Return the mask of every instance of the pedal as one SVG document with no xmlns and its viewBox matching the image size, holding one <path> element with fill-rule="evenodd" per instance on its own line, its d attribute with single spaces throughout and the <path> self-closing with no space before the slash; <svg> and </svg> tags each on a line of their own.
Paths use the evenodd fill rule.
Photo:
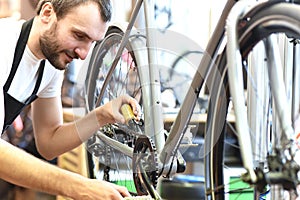
<svg viewBox="0 0 300 200">
<path fill-rule="evenodd" d="M 123 199 L 128 200 L 153 200 L 153 198 L 149 195 L 147 196 L 136 196 L 126 197 Z"/>
</svg>

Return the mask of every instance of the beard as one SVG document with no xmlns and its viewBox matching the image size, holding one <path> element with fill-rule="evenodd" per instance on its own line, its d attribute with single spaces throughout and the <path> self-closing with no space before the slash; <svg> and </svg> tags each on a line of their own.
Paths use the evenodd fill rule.
<svg viewBox="0 0 300 200">
<path fill-rule="evenodd" d="M 65 70 L 67 66 L 68 63 L 61 60 L 60 61 L 60 56 L 62 53 L 66 53 L 68 55 L 73 55 L 75 54 L 67 50 L 58 50 L 62 47 L 61 46 L 59 43 L 57 35 L 57 23 L 54 23 L 49 30 L 48 30 L 39 38 L 40 46 L 42 52 L 45 57 L 56 69 L 61 70 Z"/>
</svg>

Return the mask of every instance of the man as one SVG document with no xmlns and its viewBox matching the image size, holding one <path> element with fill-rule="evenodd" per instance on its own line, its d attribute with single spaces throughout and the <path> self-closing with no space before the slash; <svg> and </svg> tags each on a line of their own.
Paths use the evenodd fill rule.
<svg viewBox="0 0 300 200">
<path fill-rule="evenodd" d="M 60 92 L 64 69 L 74 58 L 85 59 L 93 43 L 103 37 L 107 28 L 107 23 L 111 17 L 111 6 L 109 0 L 41 0 L 38 6 L 37 15 L 34 19 L 23 23 L 17 22 L 7 19 L 0 20 L 0 64 L 1 70 L 0 79 L 3 84 L 5 107 L 1 114 L 2 118 L 4 111 L 4 129 L 11 124 L 14 119 L 26 105 L 31 104 L 33 125 L 37 147 L 42 156 L 50 160 L 61 154 L 70 150 L 79 145 L 88 138 L 105 123 L 126 122 L 119 111 L 122 104 L 129 103 L 132 107 L 134 112 L 138 117 L 139 109 L 137 102 L 131 97 L 124 95 L 96 109 L 74 123 L 63 124 Z M 108 183 L 87 179 L 42 162 L 1 140 L 0 145 L 0 157 L 1 161 L 0 176 L 7 181 L 26 187 L 33 188 L 49 193 L 65 195 L 75 199 L 118 199 L 129 195 L 127 189 Z"/>
</svg>

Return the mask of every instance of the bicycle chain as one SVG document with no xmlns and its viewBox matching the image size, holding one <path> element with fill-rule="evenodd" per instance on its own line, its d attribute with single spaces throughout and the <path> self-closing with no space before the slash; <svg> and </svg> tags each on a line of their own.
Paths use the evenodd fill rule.
<svg viewBox="0 0 300 200">
<path fill-rule="evenodd" d="M 157 187 L 158 173 L 158 162 L 156 149 L 154 144 L 152 140 L 144 135 L 140 135 L 134 134 L 136 137 L 134 144 L 134 146 L 132 162 L 133 178 L 136 189 L 138 195 L 148 195 L 154 192 L 150 191 Z M 104 155 L 105 165 L 104 170 L 103 179 L 107 181 L 111 181 L 109 173 L 110 173 L 111 155 L 111 149 L 108 145 L 104 149 L 99 147 L 96 141 L 91 142 L 89 150 L 95 155 L 97 156 Z M 101 132 L 107 136 L 113 138 L 116 134 L 112 125 L 107 125 L 101 128 Z"/>
<path fill-rule="evenodd" d="M 144 135 L 139 135 L 141 136 L 138 136 L 135 142 L 134 149 L 134 154 L 132 160 L 133 175 L 134 181 L 138 195 L 148 195 L 155 196 L 152 191 L 156 188 L 157 184 L 158 174 L 158 162 L 156 149 L 154 144 L 152 140 L 148 137 Z"/>
<path fill-rule="evenodd" d="M 105 152 L 105 164 L 104 169 L 103 180 L 110 182 L 111 182 L 109 172 L 110 174 L 111 158 L 111 147 L 107 145 L 104 146 L 106 146 L 105 149 L 106 149 Z M 107 136 L 111 138 L 113 138 L 114 133 L 115 134 L 111 125 L 106 125 L 101 129 L 103 129 L 103 133 Z"/>
</svg>

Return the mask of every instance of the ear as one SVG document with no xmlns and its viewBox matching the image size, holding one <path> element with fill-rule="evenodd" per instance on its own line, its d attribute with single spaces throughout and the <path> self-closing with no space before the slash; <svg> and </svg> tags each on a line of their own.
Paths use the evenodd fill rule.
<svg viewBox="0 0 300 200">
<path fill-rule="evenodd" d="M 50 22 L 52 18 L 56 17 L 56 15 L 54 11 L 53 6 L 50 2 L 48 2 L 44 4 L 41 9 L 40 13 L 40 17 L 43 23 L 48 23 Z"/>
</svg>

